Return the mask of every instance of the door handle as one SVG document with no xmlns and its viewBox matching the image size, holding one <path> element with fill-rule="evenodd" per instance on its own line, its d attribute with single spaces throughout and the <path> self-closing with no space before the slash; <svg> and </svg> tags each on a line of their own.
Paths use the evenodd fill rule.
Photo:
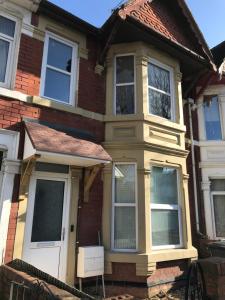
<svg viewBox="0 0 225 300">
<path fill-rule="evenodd" d="M 65 237 L 65 228 L 63 228 L 62 233 L 62 241 L 64 241 Z"/>
</svg>

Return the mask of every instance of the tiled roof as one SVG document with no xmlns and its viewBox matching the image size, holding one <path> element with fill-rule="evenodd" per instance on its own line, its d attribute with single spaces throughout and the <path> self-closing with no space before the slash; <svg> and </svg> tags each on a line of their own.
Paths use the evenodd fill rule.
<svg viewBox="0 0 225 300">
<path fill-rule="evenodd" d="M 161 1 L 153 0 L 155 1 L 139 0 L 134 0 L 127 4 L 122 8 L 120 9 L 119 14 L 124 19 L 129 16 L 139 21 L 143 24 L 149 27 L 155 31 L 165 36 L 165 37 L 190 49 L 196 51 L 196 42 L 192 43 L 194 34 L 191 30 L 192 35 L 188 34 L 184 31 L 188 29 L 184 24 L 180 17 L 175 14 L 168 6 L 167 1 Z M 169 1 L 173 0 L 168 0 Z"/>
<path fill-rule="evenodd" d="M 84 157 L 107 161 L 111 161 L 112 160 L 109 154 L 104 150 L 102 146 L 86 140 L 75 138 L 70 136 L 65 133 L 37 123 L 31 122 L 25 122 L 25 127 L 34 148 L 39 151 L 49 152 Z"/>
</svg>

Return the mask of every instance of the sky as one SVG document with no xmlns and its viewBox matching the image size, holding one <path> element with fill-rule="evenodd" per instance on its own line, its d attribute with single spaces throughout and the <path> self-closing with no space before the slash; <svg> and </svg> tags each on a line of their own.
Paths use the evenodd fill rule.
<svg viewBox="0 0 225 300">
<path fill-rule="evenodd" d="M 225 0 L 186 0 L 186 4 L 187 3 L 209 46 L 211 48 L 215 46 L 221 42 L 225 40 L 225 19 L 224 15 L 225 9 Z M 50 0 L 50 1 L 75 15 L 84 20 L 98 27 L 102 27 L 101 26 L 111 14 L 111 10 L 117 6 L 122 0 Z"/>
</svg>

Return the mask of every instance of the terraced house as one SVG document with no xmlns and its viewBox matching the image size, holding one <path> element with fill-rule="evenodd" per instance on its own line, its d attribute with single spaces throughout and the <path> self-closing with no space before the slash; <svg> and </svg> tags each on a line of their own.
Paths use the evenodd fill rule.
<svg viewBox="0 0 225 300">
<path fill-rule="evenodd" d="M 77 261 L 78 247 L 103 244 L 105 251 L 105 277 L 110 295 L 118 292 L 118 286 L 146 297 L 158 283 L 171 284 L 181 278 L 190 261 L 197 258 L 197 251 L 192 244 L 192 240 L 189 203 L 194 214 L 194 196 L 192 192 L 192 166 L 190 152 L 190 137 L 186 130 L 190 105 L 187 99 L 192 96 L 199 76 L 213 69 L 211 53 L 188 8 L 183 0 L 137 0 L 129 1 L 114 10 L 111 16 L 101 28 L 96 28 L 47 1 L 31 0 L 7 0 L 0 3 L 0 107 L 1 191 L 0 214 L 0 255 L 2 263 L 19 258 L 72 285 L 77 283 Z"/>
</svg>

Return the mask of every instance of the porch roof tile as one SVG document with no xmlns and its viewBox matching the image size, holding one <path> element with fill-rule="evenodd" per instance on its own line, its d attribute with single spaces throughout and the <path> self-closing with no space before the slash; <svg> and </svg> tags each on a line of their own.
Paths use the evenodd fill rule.
<svg viewBox="0 0 225 300">
<path fill-rule="evenodd" d="M 40 151 L 70 155 L 85 157 L 106 161 L 111 161 L 112 159 L 108 153 L 104 149 L 101 145 L 85 140 L 72 137 L 65 133 L 51 128 L 47 126 L 38 123 L 32 122 L 25 122 L 25 127 L 29 137 L 33 146 L 36 150 Z"/>
</svg>

